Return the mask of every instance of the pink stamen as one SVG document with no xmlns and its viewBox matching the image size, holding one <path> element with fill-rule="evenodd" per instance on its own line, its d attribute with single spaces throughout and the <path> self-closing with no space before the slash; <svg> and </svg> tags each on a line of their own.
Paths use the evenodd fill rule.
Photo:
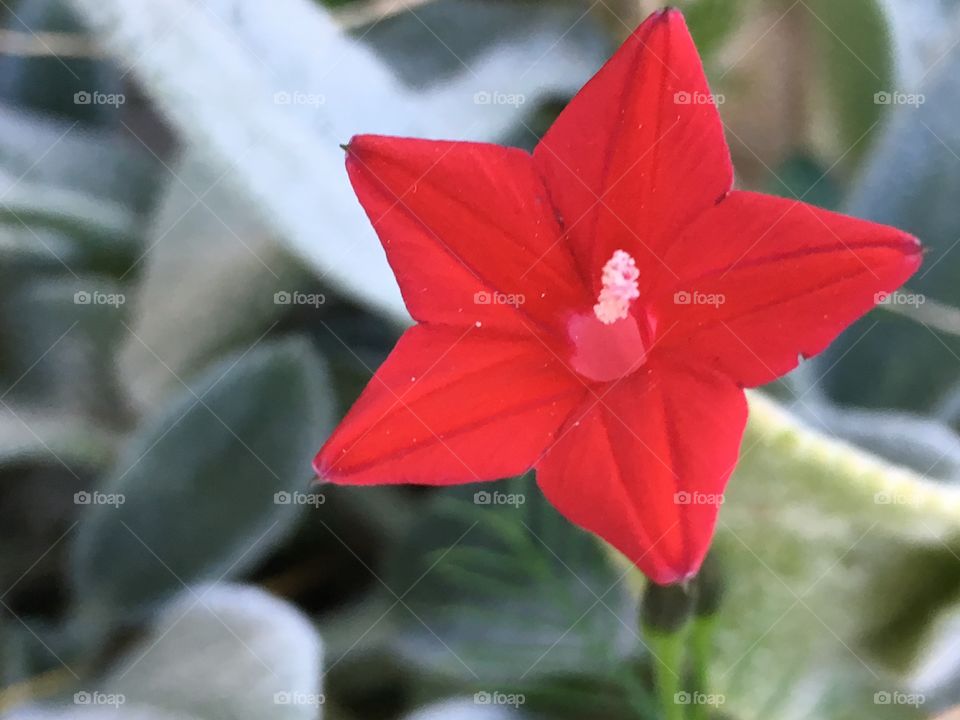
<svg viewBox="0 0 960 720">
<path fill-rule="evenodd" d="M 597 304 L 593 307 L 595 315 L 600 322 L 609 325 L 628 317 L 630 302 L 640 296 L 638 283 L 639 273 L 634 259 L 624 250 L 616 250 L 604 266 L 602 272 L 602 287 Z"/>
</svg>

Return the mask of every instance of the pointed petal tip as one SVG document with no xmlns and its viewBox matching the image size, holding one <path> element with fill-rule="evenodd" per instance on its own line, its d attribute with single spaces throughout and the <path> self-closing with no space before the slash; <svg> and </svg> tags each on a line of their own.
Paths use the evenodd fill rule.
<svg viewBox="0 0 960 720">
<path fill-rule="evenodd" d="M 312 469 L 316 476 L 314 480 L 313 484 L 324 484 L 332 482 L 330 470 L 330 463 L 325 459 L 324 454 L 325 448 L 321 448 L 312 461 Z"/>
<path fill-rule="evenodd" d="M 348 158 L 356 154 L 359 149 L 358 144 L 366 136 L 362 135 L 352 135 L 346 143 L 339 144 L 339 147 L 344 151 Z"/>
<path fill-rule="evenodd" d="M 673 6 L 666 6 L 653 12 L 642 22 L 641 22 L 631 34 L 631 39 L 635 39 L 662 26 L 668 27 L 674 21 L 679 21 L 684 27 L 686 26 L 685 19 L 681 11 L 677 8 Z"/>
<path fill-rule="evenodd" d="M 910 234 L 906 234 L 908 246 L 908 250 L 913 254 L 921 256 L 925 256 L 932 249 L 923 244 L 920 239 Z"/>
<path fill-rule="evenodd" d="M 680 9 L 672 5 L 668 5 L 653 12 L 641 26 L 648 24 L 646 23 L 670 22 L 676 20 L 685 23 L 684 15 Z"/>
<path fill-rule="evenodd" d="M 682 20 L 682 15 L 679 10 L 671 6 L 666 6 L 653 12 L 635 28 L 631 35 L 633 39 L 644 33 L 648 32 L 652 29 L 659 26 L 664 23 L 668 24 L 674 16 L 680 16 Z"/>
<path fill-rule="evenodd" d="M 906 232 L 902 232 L 901 236 L 903 244 L 903 253 L 905 261 L 911 268 L 910 272 L 911 276 L 922 264 L 924 259 L 931 249 L 923 244 L 918 238 Z"/>
<path fill-rule="evenodd" d="M 915 252 L 924 252 L 925 248 L 919 238 L 908 232 L 897 228 L 891 228 L 898 233 L 904 244 L 906 249 Z"/>
<path fill-rule="evenodd" d="M 347 142 L 339 144 L 339 147 L 347 154 L 348 158 L 355 155 L 362 150 L 362 145 L 364 141 L 375 136 L 360 134 L 352 135 Z"/>
</svg>

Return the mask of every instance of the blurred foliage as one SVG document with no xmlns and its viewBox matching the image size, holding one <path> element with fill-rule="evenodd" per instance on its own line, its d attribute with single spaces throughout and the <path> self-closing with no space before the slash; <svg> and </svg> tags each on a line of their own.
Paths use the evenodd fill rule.
<svg viewBox="0 0 960 720">
<path fill-rule="evenodd" d="M 18 0 L 0 14 L 0 262 L 0 679 L 0 712 L 14 718 L 331 718 L 335 720 L 536 717 L 658 718 L 649 685 L 657 662 L 636 622 L 637 585 L 615 557 L 554 513 L 528 478 L 434 492 L 407 488 L 310 488 L 309 457 L 391 348 L 408 320 L 383 255 L 344 178 L 339 144 L 357 131 L 468 138 L 532 146 L 565 103 L 655 2 L 435 0 L 398 13 L 389 3 L 226 0 Z M 951 483 L 960 474 L 960 328 L 955 197 L 960 190 L 958 5 L 946 0 L 680 0 L 717 94 L 738 169 L 738 183 L 904 227 L 925 241 L 928 260 L 907 291 L 926 300 L 875 310 L 825 354 L 770 389 L 794 416 L 754 396 L 751 426 L 721 521 L 716 550 L 730 586 L 720 610 L 710 670 L 724 718 L 916 718 L 960 703 L 958 506 Z M 874 693 L 924 693 L 921 707 L 875 700 Z M 890 466 L 825 436 L 841 437 L 916 473 Z M 524 698 L 520 709 L 483 702 L 492 692 Z M 119 710 L 92 702 L 96 692 L 126 698 Z M 492 92 L 521 98 L 511 105 L 483 102 Z"/>
<path fill-rule="evenodd" d="M 605 562 L 602 549 L 588 534 L 570 531 L 568 523 L 544 500 L 529 477 L 500 484 L 495 489 L 480 485 L 459 487 L 432 500 L 422 522 L 413 525 L 405 542 L 398 543 L 389 557 L 386 584 L 402 595 L 408 612 L 400 631 L 400 645 L 407 661 L 439 675 L 449 675 L 467 682 L 479 675 L 492 686 L 503 688 L 520 681 L 580 672 L 585 665 L 600 675 L 613 674 L 641 643 L 635 631 L 636 602 L 618 586 L 615 571 Z M 544 652 L 563 634 L 563 645 Z M 429 630 L 415 618 L 430 617 Z M 510 647 L 509 658 L 504 658 L 504 647 Z"/>
<path fill-rule="evenodd" d="M 955 77 L 960 64 L 960 54 L 954 49 L 938 62 L 917 94 L 923 96 L 923 104 L 898 108 L 878 142 L 877 150 L 847 204 L 851 212 L 877 221 L 894 224 L 915 234 L 923 240 L 928 252 L 924 266 L 910 284 L 910 293 L 922 293 L 927 298 L 954 306 L 960 303 L 955 263 L 950 254 L 960 236 L 960 217 L 952 200 L 960 191 L 960 133 L 953 119 L 960 93 Z M 849 342 L 835 346 L 831 354 L 836 358 L 850 351 L 830 376 L 829 392 L 843 403 L 880 407 L 896 407 L 935 415 L 943 407 L 957 383 L 957 354 L 960 350 L 960 338 L 937 331 L 924 322 L 888 314 L 880 319 L 881 325 L 854 348 Z M 883 348 L 897 347 L 898 353 L 883 352 Z M 892 183 L 899 191 L 889 192 Z M 950 423 L 956 418 L 944 417 Z"/>
<path fill-rule="evenodd" d="M 240 355 L 226 358 L 204 373 L 195 390 L 175 394 L 172 404 L 158 408 L 121 447 L 119 459 L 100 485 L 101 492 L 123 499 L 119 504 L 95 504 L 86 509 L 76 532 L 75 582 L 79 616 L 89 624 L 102 617 L 115 618 L 162 600 L 205 577 L 219 577 L 252 565 L 270 549 L 290 526 L 300 506 L 282 500 L 300 491 L 312 475 L 305 461 L 330 429 L 331 419 L 325 388 L 329 383 L 321 360 L 305 341 L 292 339 L 277 343 L 264 343 Z M 168 522 L 175 516 L 181 528 L 171 535 Z"/>
</svg>

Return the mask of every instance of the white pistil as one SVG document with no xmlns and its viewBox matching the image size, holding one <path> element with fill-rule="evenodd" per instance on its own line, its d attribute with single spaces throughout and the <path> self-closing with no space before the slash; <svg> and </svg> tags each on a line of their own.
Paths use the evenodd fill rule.
<svg viewBox="0 0 960 720">
<path fill-rule="evenodd" d="M 602 287 L 597 303 L 593 308 L 598 321 L 608 325 L 614 323 L 618 320 L 628 318 L 630 302 L 640 296 L 638 283 L 639 273 L 634 259 L 625 251 L 617 250 L 604 266 L 602 272 Z"/>
</svg>

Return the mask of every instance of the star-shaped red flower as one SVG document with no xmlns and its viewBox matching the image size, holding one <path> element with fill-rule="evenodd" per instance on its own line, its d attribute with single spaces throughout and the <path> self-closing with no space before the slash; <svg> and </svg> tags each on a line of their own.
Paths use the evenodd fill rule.
<svg viewBox="0 0 960 720">
<path fill-rule="evenodd" d="M 725 486 L 736 462 L 747 413 L 743 388 L 771 382 L 826 347 L 843 329 L 874 306 L 877 294 L 896 290 L 918 267 L 922 258 L 917 240 L 895 229 L 831 213 L 799 202 L 732 190 L 733 172 L 723 128 L 681 13 L 667 10 L 648 19 L 569 104 L 532 154 L 496 145 L 365 136 L 354 137 L 347 149 L 347 168 L 356 193 L 378 233 L 416 325 L 407 332 L 314 461 L 321 479 L 347 484 L 409 483 L 446 485 L 502 478 L 535 468 L 540 489 L 565 517 L 609 541 L 656 583 L 678 582 L 697 572 L 710 543 Z"/>
</svg>

